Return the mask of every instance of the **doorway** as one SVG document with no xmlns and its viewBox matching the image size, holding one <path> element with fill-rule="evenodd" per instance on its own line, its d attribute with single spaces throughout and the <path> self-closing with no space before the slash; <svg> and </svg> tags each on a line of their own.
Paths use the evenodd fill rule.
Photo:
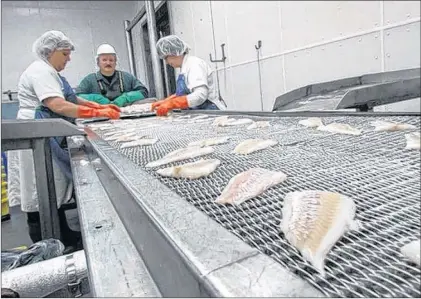
<svg viewBox="0 0 421 299">
<path fill-rule="evenodd" d="M 156 93 L 155 84 L 153 76 L 152 62 L 150 52 L 150 43 L 148 33 L 148 27 L 147 22 L 142 26 L 142 31 L 145 50 L 146 64 L 146 68 L 149 85 L 150 96 L 156 97 Z M 156 32 L 158 39 L 162 36 L 166 36 L 171 34 L 167 2 L 164 2 L 159 9 L 155 12 L 156 24 Z M 173 68 L 166 64 L 162 60 L 161 67 L 161 71 L 162 77 L 164 81 L 164 93 L 167 98 L 171 94 L 175 93 L 176 88 L 175 73 Z M 167 83 L 169 86 L 169 95 L 167 92 L 165 87 Z M 166 68 L 167 76 L 165 76 L 164 68 Z"/>
</svg>

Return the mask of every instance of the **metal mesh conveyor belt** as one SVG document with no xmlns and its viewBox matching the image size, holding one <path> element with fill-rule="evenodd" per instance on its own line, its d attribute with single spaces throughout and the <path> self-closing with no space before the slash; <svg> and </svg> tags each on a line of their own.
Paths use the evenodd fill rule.
<svg viewBox="0 0 421 299">
<path fill-rule="evenodd" d="M 155 123 L 164 125 L 138 131 L 160 139 L 154 146 L 120 149 L 121 143 L 109 142 L 112 146 L 193 205 L 250 245 L 268 255 L 293 272 L 309 282 L 328 296 L 353 297 L 420 297 L 421 271 L 400 254 L 400 247 L 420 237 L 420 150 L 405 150 L 405 132 L 374 132 L 370 122 L 378 119 L 408 123 L 420 127 L 420 118 L 416 116 L 382 117 L 363 116 L 359 117 L 346 116 L 322 117 L 324 123 L 338 122 L 347 123 L 362 130 L 363 134 L 359 136 L 333 134 L 299 126 L 298 121 L 306 117 L 256 117 L 231 115 L 235 118 L 247 117 L 256 120 L 269 120 L 273 126 L 264 129 L 246 130 L 247 126 L 215 128 L 211 126 L 211 121 L 201 123 L 169 122 L 158 118 L 127 121 L 128 126 Z M 280 231 L 281 211 L 284 195 L 289 192 L 310 189 L 327 190 L 344 194 L 353 198 L 357 205 L 357 219 L 362 222 L 363 228 L 358 232 L 348 232 L 331 250 L 326 259 L 326 278 L 321 277 L 284 238 Z M 214 146 L 215 152 L 207 157 L 220 159 L 222 163 L 216 171 L 206 178 L 194 180 L 163 178 L 155 173 L 156 169 L 145 169 L 144 165 L 163 156 L 167 153 L 185 146 L 190 142 L 216 136 L 233 136 L 228 144 Z M 262 195 L 239 206 L 219 205 L 213 202 L 234 175 L 256 166 L 285 172 L 288 176 L 287 181 L 267 191 Z M 272 138 L 279 141 L 279 145 L 247 156 L 239 156 L 229 153 L 241 140 L 254 137 Z M 195 161 L 200 158 L 169 164 L 162 167 Z M 105 131 L 96 131 L 102 137 Z"/>
</svg>

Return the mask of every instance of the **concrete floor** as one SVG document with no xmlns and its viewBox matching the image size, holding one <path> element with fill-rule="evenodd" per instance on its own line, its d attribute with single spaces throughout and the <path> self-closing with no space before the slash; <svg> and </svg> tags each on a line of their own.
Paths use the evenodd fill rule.
<svg viewBox="0 0 421 299">
<path fill-rule="evenodd" d="M 14 206 L 9 209 L 11 219 L 1 222 L 1 249 L 5 250 L 21 246 L 30 246 L 32 243 L 28 233 L 28 228 L 26 222 L 26 215 L 21 211 L 20 206 Z"/>
</svg>

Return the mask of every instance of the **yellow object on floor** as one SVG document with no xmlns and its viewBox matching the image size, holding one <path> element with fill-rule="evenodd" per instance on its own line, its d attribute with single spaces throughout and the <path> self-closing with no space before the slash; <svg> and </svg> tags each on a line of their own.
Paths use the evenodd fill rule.
<svg viewBox="0 0 421 299">
<path fill-rule="evenodd" d="M 7 193 L 7 182 L 3 164 L 3 158 L 1 161 L 1 219 L 2 221 L 9 220 L 10 218 L 9 207 Z"/>
</svg>

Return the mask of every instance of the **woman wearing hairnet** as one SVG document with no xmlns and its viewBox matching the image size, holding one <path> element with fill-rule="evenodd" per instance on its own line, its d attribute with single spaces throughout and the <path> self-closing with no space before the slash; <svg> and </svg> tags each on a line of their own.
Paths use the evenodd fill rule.
<svg viewBox="0 0 421 299">
<path fill-rule="evenodd" d="M 59 74 L 70 60 L 70 53 L 74 50 L 74 46 L 70 39 L 59 31 L 48 31 L 38 38 L 33 45 L 33 50 L 38 59 L 31 64 L 21 75 L 18 85 L 18 94 L 19 108 L 17 119 L 52 118 L 61 118 L 73 122 L 75 118 L 107 117 L 112 118 L 119 118 L 119 108 L 113 105 L 101 105 L 78 98 L 64 77 Z M 19 152 L 20 166 L 21 210 L 27 213 L 28 219 L 29 234 L 33 242 L 41 240 L 40 220 L 38 210 L 38 202 L 32 152 L 31 150 L 24 150 Z M 69 157 L 67 150 L 66 139 L 62 137 L 50 138 L 53 161 L 54 176 L 58 209 L 64 203 L 70 200 L 73 188 Z M 62 232 L 62 241 L 65 246 L 75 245 L 76 237 L 68 227 L 65 218 L 64 210 L 59 210 L 60 224 Z"/>
<path fill-rule="evenodd" d="M 180 73 L 177 80 L 176 87 L 176 93 L 164 100 L 152 104 L 152 110 L 156 110 L 157 115 L 164 116 L 172 109 L 192 109 L 215 110 L 222 110 L 227 107 L 217 92 L 213 76 L 214 73 L 208 64 L 203 60 L 189 54 L 190 47 L 176 35 L 169 35 L 158 40 L 156 45 L 158 54 L 168 64 L 174 68 L 180 68 Z"/>
</svg>

